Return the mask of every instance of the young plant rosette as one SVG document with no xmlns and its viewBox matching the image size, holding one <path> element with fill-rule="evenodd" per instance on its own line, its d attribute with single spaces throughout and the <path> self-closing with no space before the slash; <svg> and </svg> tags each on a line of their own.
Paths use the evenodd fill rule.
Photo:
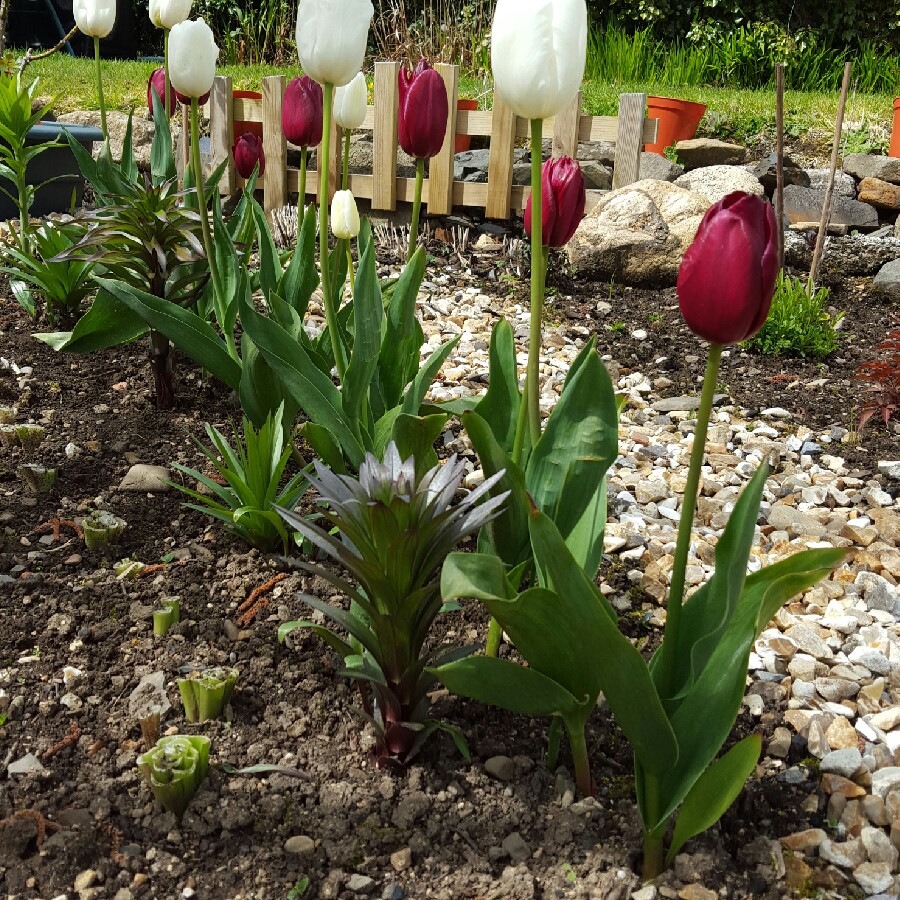
<svg viewBox="0 0 900 900">
<path fill-rule="evenodd" d="M 637 801 L 644 828 L 644 878 L 653 879 L 670 863 L 688 839 L 712 826 L 729 807 L 754 769 L 762 746 L 759 735 L 748 736 L 720 755 L 744 696 L 748 660 L 754 641 L 785 601 L 816 584 L 844 559 L 844 549 L 806 550 L 748 575 L 748 562 L 768 470 L 764 463 L 746 485 L 716 546 L 716 563 L 713 578 L 684 600 L 685 574 L 709 418 L 723 342 L 741 341 L 762 325 L 775 287 L 775 227 L 771 207 L 758 197 L 733 193 L 708 211 L 684 260 L 677 290 L 687 322 L 712 343 L 697 419 L 676 544 L 663 643 L 648 664 L 617 627 L 615 613 L 550 517 L 533 507 L 527 522 L 538 575 L 538 586 L 518 592 L 519 569 L 508 570 L 499 557 L 482 553 L 449 555 L 442 574 L 443 598 L 475 597 L 483 601 L 528 664 L 474 655 L 432 670 L 449 689 L 529 715 L 551 715 L 563 721 L 569 732 L 579 790 L 592 791 L 583 727 L 600 691 L 634 750 Z"/>
<path fill-rule="evenodd" d="M 207 776 L 210 742 L 207 737 L 175 735 L 161 738 L 152 749 L 138 757 L 137 766 L 141 775 L 150 787 L 155 797 L 162 807 L 180 819 L 197 790 Z"/>
<path fill-rule="evenodd" d="M 310 628 L 345 660 L 341 673 L 359 683 L 364 715 L 376 730 L 375 760 L 379 766 L 396 766 L 409 762 L 435 728 L 448 727 L 428 718 L 429 692 L 436 681 L 424 668 L 463 655 L 468 651 L 444 646 L 425 652 L 431 626 L 442 608 L 438 571 L 452 548 L 495 516 L 507 494 L 483 500 L 502 474 L 489 479 L 454 506 L 452 501 L 464 478 L 465 466 L 455 456 L 418 477 L 413 456 L 402 462 L 395 443 L 389 443 L 383 463 L 368 453 L 357 477 L 338 475 L 316 461 L 316 476 L 309 479 L 330 509 L 322 513 L 338 537 L 292 511 L 277 508 L 285 521 L 311 543 L 350 572 L 358 587 L 318 566 L 298 560 L 297 566 L 321 576 L 351 599 L 349 611 L 315 597 L 301 594 L 301 599 L 347 633 L 348 638 L 307 620 L 285 623 L 279 630 L 279 640 L 297 628 Z"/>
</svg>

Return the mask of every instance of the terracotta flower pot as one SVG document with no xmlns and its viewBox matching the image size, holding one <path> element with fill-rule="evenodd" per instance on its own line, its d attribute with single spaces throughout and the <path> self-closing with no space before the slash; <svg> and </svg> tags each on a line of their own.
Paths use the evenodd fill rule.
<svg viewBox="0 0 900 900">
<path fill-rule="evenodd" d="M 700 122 L 707 108 L 705 104 L 664 97 L 648 97 L 648 117 L 659 119 L 657 142 L 644 145 L 646 151 L 664 155 L 665 149 L 682 140 L 688 140 L 694 137 Z"/>
<path fill-rule="evenodd" d="M 233 125 L 233 141 L 245 133 L 249 133 L 253 134 L 261 140 L 263 136 L 263 127 L 262 122 L 254 122 L 235 119 Z M 262 94 L 256 91 L 234 90 L 232 95 L 236 99 L 251 99 L 262 100 Z"/>
<path fill-rule="evenodd" d="M 471 135 L 457 135 L 455 138 L 455 153 L 459 153 L 469 151 L 471 144 Z M 477 111 L 478 107 L 478 101 L 474 99 L 458 99 L 457 104 L 457 110 Z"/>
<path fill-rule="evenodd" d="M 900 98 L 894 100 L 893 105 L 894 114 L 893 119 L 893 126 L 888 155 L 892 157 L 900 157 Z"/>
</svg>

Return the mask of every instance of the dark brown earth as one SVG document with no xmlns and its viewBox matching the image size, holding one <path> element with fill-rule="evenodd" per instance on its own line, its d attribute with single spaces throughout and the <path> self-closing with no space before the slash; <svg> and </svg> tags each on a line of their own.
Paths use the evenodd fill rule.
<svg viewBox="0 0 900 900">
<path fill-rule="evenodd" d="M 575 804 L 566 746 L 557 773 L 545 768 L 546 725 L 439 693 L 435 711 L 465 734 L 473 759 L 466 763 L 447 736 L 438 735 L 404 774 L 373 770 L 366 752 L 372 741 L 352 712 L 356 692 L 335 674 L 335 658 L 316 636 L 299 631 L 286 647 L 275 640 L 276 625 L 303 612 L 295 594 L 322 584 L 293 571 L 269 593 L 269 604 L 245 630 L 235 627 L 238 605 L 282 568 L 277 561 L 248 548 L 170 493 L 134 494 L 116 490 L 131 462 L 204 464 L 190 437 L 201 435 L 204 420 L 221 426 L 240 413 L 233 397 L 182 358 L 178 367 L 179 407 L 163 415 L 154 406 L 143 343 L 82 357 L 57 355 L 28 335 L 35 329 L 10 299 L 0 300 L 0 356 L 34 370 L 22 388 L 10 372 L 0 371 L 0 405 L 19 406 L 19 421 L 41 422 L 49 435 L 32 457 L 61 469 L 55 491 L 36 499 L 25 494 L 15 472 L 23 451 L 0 450 L 0 682 L 7 719 L 0 727 L 0 894 L 22 898 L 266 898 L 383 896 L 397 898 L 627 898 L 639 885 L 639 831 L 626 743 L 601 708 L 592 716 L 588 738 L 598 797 Z M 864 281 L 841 284 L 831 302 L 846 313 L 841 350 L 823 364 L 806 360 L 768 360 L 734 351 L 724 364 L 720 381 L 748 415 L 768 406 L 783 406 L 814 431 L 852 427 L 860 394 L 852 373 L 885 334 L 890 312 Z M 241 672 L 228 721 L 188 727 L 176 701 L 162 723 L 174 733 L 203 733 L 212 739 L 211 775 L 180 822 L 157 807 L 135 771 L 141 731 L 127 716 L 127 698 L 143 674 L 163 670 L 174 702 L 174 679 L 183 668 L 230 664 Z M 789 786 L 763 763 L 736 805 L 711 832 L 693 841 L 660 883 L 673 896 L 692 883 L 728 898 L 781 898 L 789 894 L 770 840 L 824 819 L 803 809 L 815 777 Z M 589 327 L 619 368 L 671 379 L 671 394 L 694 392 L 705 361 L 679 315 L 675 293 L 572 282 L 562 271 L 551 278 L 548 318 Z M 109 555 L 89 551 L 66 524 L 57 541 L 40 527 L 54 518 L 73 521 L 102 506 L 130 523 L 123 542 Z M 898 436 L 873 425 L 857 445 L 840 447 L 851 468 L 874 469 L 877 459 L 898 459 Z M 462 642 L 483 639 L 487 618 L 475 604 L 438 622 L 436 638 Z M 153 637 L 148 613 L 163 596 L 180 595 L 183 620 L 163 639 Z M 42 774 L 9 777 L 5 766 L 29 752 L 40 756 L 75 728 L 80 736 L 47 760 Z M 775 699 L 760 720 L 741 717 L 732 739 L 757 728 L 766 736 L 782 719 Z M 117 578 L 111 565 L 126 556 L 161 568 L 131 580 Z M 503 783 L 485 772 L 484 761 L 501 753 L 514 759 L 514 777 Z M 263 763 L 294 767 L 303 775 L 225 773 L 224 766 L 244 767 Z M 475 257 L 460 283 L 487 284 L 488 257 Z M 527 862 L 516 864 L 501 846 L 515 832 L 526 844 Z M 636 598 L 628 629 L 656 640 Z M 816 871 L 817 883 L 852 896 L 833 869 Z M 286 851 L 285 841 L 304 834 L 315 843 L 306 856 Z M 501 281 L 496 289 L 527 297 L 526 283 Z M 61 679 L 67 664 L 85 673 L 67 690 Z M 69 690 L 82 704 L 72 711 L 60 702 Z M 786 761 L 790 767 L 806 755 L 799 743 Z M 803 386 L 824 376 L 828 382 L 814 391 Z M 72 441 L 81 451 L 71 459 L 63 450 Z M 648 331 L 645 341 L 629 337 L 636 328 Z M 308 879 L 307 893 L 288 892 Z"/>
</svg>

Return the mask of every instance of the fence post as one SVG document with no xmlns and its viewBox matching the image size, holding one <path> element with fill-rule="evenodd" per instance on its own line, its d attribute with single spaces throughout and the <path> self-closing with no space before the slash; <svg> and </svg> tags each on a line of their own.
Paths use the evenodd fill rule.
<svg viewBox="0 0 900 900">
<path fill-rule="evenodd" d="M 579 122 L 581 114 L 581 105 L 582 95 L 579 91 L 570 103 L 554 117 L 554 129 L 552 145 L 552 156 L 556 158 L 564 156 L 577 160 Z"/>
<path fill-rule="evenodd" d="M 264 194 L 264 208 L 266 212 L 286 206 L 288 200 L 287 181 L 287 144 L 282 125 L 282 110 L 286 79 L 284 75 L 264 77 L 262 81 L 262 96 L 263 147 L 266 158 L 266 169 L 262 179 Z"/>
<path fill-rule="evenodd" d="M 233 134 L 233 104 L 232 81 L 230 77 L 217 76 L 214 80 L 210 96 L 211 161 L 213 170 L 225 159 L 227 164 L 219 184 L 219 194 L 229 197 L 236 189 L 236 171 L 232 154 Z"/>
<path fill-rule="evenodd" d="M 493 101 L 488 173 L 488 192 L 485 213 L 486 218 L 508 219 L 510 217 L 516 122 L 516 115 L 511 108 L 495 90 Z"/>
<path fill-rule="evenodd" d="M 434 67 L 443 79 L 448 94 L 448 120 L 441 152 L 429 161 L 428 192 L 428 215 L 447 215 L 452 213 L 454 169 L 459 69 L 457 65 L 439 64 Z"/>
<path fill-rule="evenodd" d="M 396 62 L 375 62 L 374 97 L 375 118 L 373 136 L 373 179 L 371 205 L 373 209 L 395 211 L 397 202 L 397 187 L 396 183 L 399 97 L 398 80 L 400 64 Z"/>
<path fill-rule="evenodd" d="M 643 127 L 645 118 L 647 94 L 635 93 L 620 94 L 619 100 L 617 141 L 615 147 L 615 158 L 612 188 L 616 189 L 640 180 L 640 166 L 643 143 Z"/>
</svg>

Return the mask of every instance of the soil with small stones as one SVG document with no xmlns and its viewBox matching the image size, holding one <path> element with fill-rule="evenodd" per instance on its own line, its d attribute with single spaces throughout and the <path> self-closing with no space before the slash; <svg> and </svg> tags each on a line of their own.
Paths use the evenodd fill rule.
<svg viewBox="0 0 900 900">
<path fill-rule="evenodd" d="M 173 413 L 156 412 L 143 342 L 83 357 L 59 355 L 30 337 L 34 327 L 10 300 L 0 301 L 0 356 L 34 371 L 23 387 L 10 371 L 0 371 L 0 405 L 19 407 L 19 420 L 43 423 L 48 437 L 36 451 L 3 450 L 0 461 L 0 684 L 4 684 L 7 721 L 0 728 L 0 892 L 12 897 L 161 898 L 395 897 L 422 898 L 627 898 L 639 885 L 639 833 L 627 746 L 603 708 L 594 713 L 587 733 L 597 797 L 576 803 L 565 742 L 558 771 L 546 768 L 546 724 L 436 693 L 434 712 L 464 733 L 472 758 L 468 763 L 440 732 L 405 772 L 393 775 L 370 765 L 371 737 L 355 714 L 356 691 L 336 674 L 336 656 L 312 633 L 296 632 L 282 645 L 276 639 L 277 624 L 304 614 L 299 591 L 330 595 L 323 582 L 293 570 L 266 594 L 268 603 L 245 628 L 236 624 L 239 605 L 283 568 L 277 560 L 250 549 L 198 513 L 182 508 L 179 493 L 127 493 L 116 488 L 132 463 L 206 465 L 194 442 L 206 420 L 222 426 L 240 413 L 235 398 L 182 357 L 177 370 L 179 405 Z M 863 282 L 847 282 L 833 293 L 831 303 L 846 312 L 840 351 L 825 362 L 763 359 L 731 349 L 719 380 L 751 419 L 764 408 L 780 406 L 815 433 L 852 425 L 860 394 L 853 374 L 887 330 L 890 311 Z M 670 381 L 666 394 L 696 393 L 705 360 L 697 341 L 681 322 L 674 291 L 642 291 L 572 281 L 561 271 L 551 276 L 548 320 L 590 328 L 620 375 L 633 370 Z M 697 883 L 727 898 L 779 898 L 790 894 L 773 866 L 770 839 L 823 821 L 803 808 L 814 783 L 788 785 L 771 773 L 753 780 L 718 826 L 691 842 L 661 884 Z M 127 712 L 129 695 L 143 674 L 164 671 L 173 707 L 164 718 L 163 731 L 206 734 L 212 741 L 211 774 L 180 822 L 157 806 L 134 768 L 142 737 Z M 216 664 L 234 665 L 241 674 L 226 722 L 185 725 L 173 679 L 183 671 Z M 88 551 L 71 525 L 94 508 L 107 508 L 130 525 L 120 544 L 107 553 Z M 898 437 L 872 426 L 858 445 L 834 445 L 852 469 L 873 470 L 878 459 L 898 457 Z M 438 620 L 437 639 L 466 643 L 481 639 L 488 623 L 482 609 L 474 604 Z M 15 470 L 25 460 L 60 467 L 55 490 L 35 498 L 24 493 Z M 150 617 L 161 598 L 180 596 L 183 620 L 164 638 L 153 638 Z M 773 703 L 759 720 L 742 714 L 731 740 L 755 730 L 768 737 L 783 712 Z M 495 264 L 477 256 L 459 280 L 503 293 L 508 282 L 484 278 Z M 22 776 L 5 774 L 6 765 L 30 752 L 43 758 L 44 772 Z M 111 566 L 126 556 L 157 567 L 134 578 L 118 578 Z M 485 761 L 499 754 L 513 759 L 511 780 L 499 781 L 485 771 Z M 622 617 L 633 637 L 659 638 L 641 616 L 638 597 L 634 614 Z M 264 763 L 298 771 L 228 773 Z M 68 688 L 61 679 L 66 665 L 83 671 Z M 508 290 L 524 302 L 528 287 L 521 281 Z M 74 728 L 78 739 L 56 748 Z M 799 743 L 786 763 L 800 762 Z M 59 537 L 46 525 L 60 519 Z"/>
</svg>

